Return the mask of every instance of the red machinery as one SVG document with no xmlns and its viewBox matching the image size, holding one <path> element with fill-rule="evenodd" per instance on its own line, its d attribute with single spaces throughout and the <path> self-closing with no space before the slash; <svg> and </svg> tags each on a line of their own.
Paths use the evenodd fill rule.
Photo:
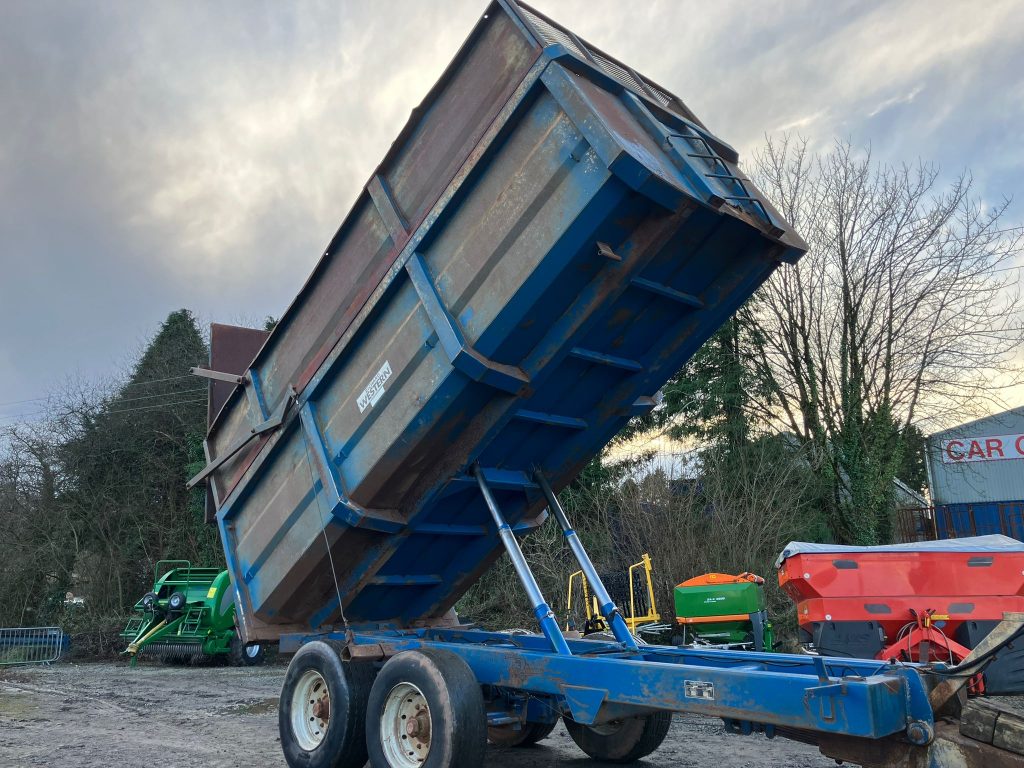
<svg viewBox="0 0 1024 768">
<path fill-rule="evenodd" d="M 1024 543 L 999 535 L 875 547 L 855 547 L 794 542 L 787 546 L 776 562 L 780 586 L 796 602 L 801 638 L 824 655 L 958 663 L 994 628 L 1006 612 L 1024 612 Z M 1008 645 L 985 670 L 985 686 L 988 693 L 1024 693 L 1024 637 Z"/>
</svg>

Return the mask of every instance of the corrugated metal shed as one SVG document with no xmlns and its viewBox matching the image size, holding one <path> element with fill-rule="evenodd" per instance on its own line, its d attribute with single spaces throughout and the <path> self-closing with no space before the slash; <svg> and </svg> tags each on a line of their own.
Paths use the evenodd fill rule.
<svg viewBox="0 0 1024 768">
<path fill-rule="evenodd" d="M 954 504 L 972 504 L 1024 500 L 1024 443 L 1015 439 L 1024 435 L 1024 406 L 974 421 L 928 436 L 928 470 L 933 502 L 936 506 Z"/>
</svg>

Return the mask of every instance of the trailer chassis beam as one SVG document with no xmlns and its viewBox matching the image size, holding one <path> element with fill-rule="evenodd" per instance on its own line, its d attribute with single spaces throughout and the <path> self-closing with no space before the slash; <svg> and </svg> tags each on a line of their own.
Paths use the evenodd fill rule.
<svg viewBox="0 0 1024 768">
<path fill-rule="evenodd" d="M 543 637 L 459 629 L 355 630 L 351 636 L 332 634 L 327 636 L 346 641 L 349 658 L 383 659 L 403 651 L 431 648 L 450 650 L 468 663 L 480 684 L 552 698 L 578 723 L 593 724 L 658 710 L 692 713 L 765 726 L 776 726 L 872 740 L 900 737 L 916 745 L 927 745 L 934 738 L 934 723 L 923 680 L 916 666 L 891 666 L 863 660 L 684 649 L 665 646 L 643 646 L 639 654 L 624 652 L 616 641 L 569 640 L 570 654 L 554 653 Z"/>
</svg>

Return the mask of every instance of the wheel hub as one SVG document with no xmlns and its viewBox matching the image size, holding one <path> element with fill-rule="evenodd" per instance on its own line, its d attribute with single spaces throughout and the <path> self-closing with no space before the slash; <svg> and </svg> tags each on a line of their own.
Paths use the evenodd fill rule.
<svg viewBox="0 0 1024 768">
<path fill-rule="evenodd" d="M 400 683 L 393 688 L 386 698 L 381 716 L 381 745 L 389 764 L 395 768 L 416 768 L 424 763 L 429 753 L 431 738 L 431 717 L 429 707 L 421 690 L 410 683 Z"/>
<path fill-rule="evenodd" d="M 321 674 L 315 670 L 309 669 L 304 672 L 294 690 L 291 709 L 291 726 L 297 742 L 303 750 L 310 751 L 318 747 L 323 740 L 329 727 L 330 709 L 330 693 L 325 680 Z"/>
<path fill-rule="evenodd" d="M 419 714 L 406 720 L 406 731 L 408 736 L 419 737 L 421 741 L 429 741 L 430 735 L 429 733 L 430 727 L 429 717 L 424 710 Z"/>
<path fill-rule="evenodd" d="M 330 714 L 330 702 L 329 695 L 325 693 L 321 698 L 315 700 L 315 702 L 312 707 L 312 713 L 314 717 L 325 721 L 329 720 Z"/>
</svg>

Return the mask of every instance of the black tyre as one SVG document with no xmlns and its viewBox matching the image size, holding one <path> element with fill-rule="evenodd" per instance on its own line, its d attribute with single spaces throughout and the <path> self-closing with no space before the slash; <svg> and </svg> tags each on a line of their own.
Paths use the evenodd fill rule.
<svg viewBox="0 0 1024 768">
<path fill-rule="evenodd" d="M 551 723 L 526 723 L 517 729 L 510 725 L 487 727 L 487 738 L 493 745 L 501 747 L 525 747 L 534 745 L 551 734 L 557 724 L 557 720 Z"/>
<path fill-rule="evenodd" d="M 167 602 L 168 612 L 169 615 L 175 615 L 181 612 L 184 608 L 186 604 L 186 596 L 183 592 L 175 591 L 169 597 Z"/>
<path fill-rule="evenodd" d="M 367 746 L 372 768 L 478 768 L 483 765 L 486 746 L 486 712 L 481 688 L 467 664 L 455 654 L 440 650 L 402 652 L 389 660 L 378 674 L 371 691 L 366 718 Z"/>
<path fill-rule="evenodd" d="M 236 635 L 231 639 L 229 650 L 229 661 L 232 666 L 254 666 L 263 664 L 266 657 L 266 645 L 262 643 L 256 642 L 247 644 L 243 642 L 241 638 Z"/>
<path fill-rule="evenodd" d="M 145 611 L 153 611 L 156 605 L 158 598 L 157 594 L 153 591 L 148 592 L 142 597 L 141 602 Z"/>
<path fill-rule="evenodd" d="M 654 752 L 664 740 L 671 724 L 672 712 L 660 711 L 652 714 L 619 720 L 595 726 L 582 725 L 565 716 L 564 723 L 573 741 L 588 755 L 595 760 L 613 763 L 629 763 L 640 759 Z"/>
<path fill-rule="evenodd" d="M 290 768 L 362 768 L 367 760 L 365 737 L 366 706 L 374 676 L 373 664 L 344 662 L 341 658 L 342 645 L 333 641 L 313 641 L 303 646 L 295 655 L 289 665 L 280 697 L 279 722 L 280 739 L 285 759 Z"/>
</svg>

